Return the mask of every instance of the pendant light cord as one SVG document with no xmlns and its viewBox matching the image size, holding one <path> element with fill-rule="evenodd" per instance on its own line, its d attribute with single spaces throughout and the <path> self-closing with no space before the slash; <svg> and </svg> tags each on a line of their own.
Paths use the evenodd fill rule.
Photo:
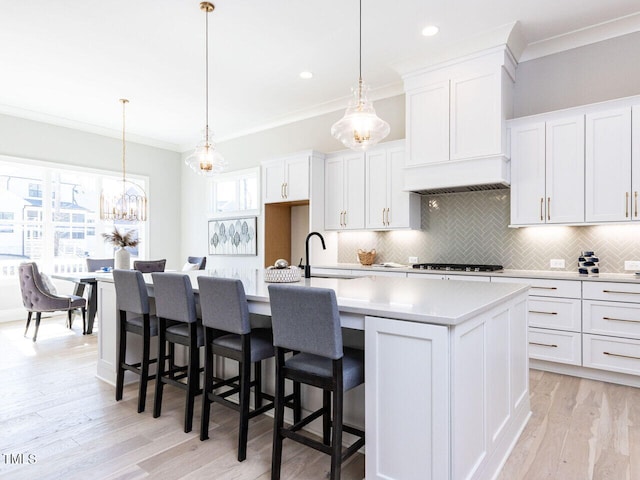
<svg viewBox="0 0 640 480">
<path fill-rule="evenodd" d="M 360 0 L 359 3 L 359 76 L 360 82 L 362 79 L 362 0 Z"/>
<path fill-rule="evenodd" d="M 126 176 L 125 159 L 126 152 L 125 131 L 125 106 L 128 101 L 127 99 L 120 99 L 122 106 L 122 162 L 123 180 L 123 184 L 126 180 Z"/>
<path fill-rule="evenodd" d="M 205 58 L 205 64 L 206 72 L 205 77 L 206 107 L 205 140 L 205 144 L 207 148 L 209 145 L 209 87 L 208 89 L 209 81 L 209 65 L 208 61 L 209 55 L 209 32 L 208 21 L 209 11 L 207 8 L 205 11 Z"/>
</svg>

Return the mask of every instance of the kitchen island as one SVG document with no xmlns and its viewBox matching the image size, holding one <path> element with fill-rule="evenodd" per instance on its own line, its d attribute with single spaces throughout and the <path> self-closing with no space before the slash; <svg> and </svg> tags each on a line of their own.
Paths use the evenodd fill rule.
<svg viewBox="0 0 640 480">
<path fill-rule="evenodd" d="M 355 279 L 314 278 L 299 281 L 300 285 L 335 289 L 343 327 L 364 331 L 366 372 L 364 389 L 366 444 L 366 479 L 373 479 L 491 479 L 499 471 L 530 415 L 528 385 L 527 340 L 527 286 L 507 283 L 447 282 L 418 278 L 363 277 Z M 117 340 L 115 290 L 111 278 L 98 280 L 98 305 L 100 319 L 98 377 L 113 384 L 115 380 Z M 270 315 L 268 291 L 260 270 L 247 271 L 188 271 L 197 292 L 197 277 L 204 275 L 228 276 L 243 280 L 251 313 Z M 144 275 L 152 297 L 153 287 L 150 275 Z M 271 390 L 269 383 L 271 376 L 267 374 L 265 389 Z M 132 341 L 128 350 L 135 348 Z"/>
</svg>

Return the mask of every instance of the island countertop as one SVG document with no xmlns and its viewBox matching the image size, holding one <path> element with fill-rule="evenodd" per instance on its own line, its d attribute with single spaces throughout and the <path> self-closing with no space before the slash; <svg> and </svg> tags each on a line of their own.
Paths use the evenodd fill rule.
<svg viewBox="0 0 640 480">
<path fill-rule="evenodd" d="M 446 282 L 425 278 L 401 278 L 369 276 L 351 279 L 331 278 L 315 278 L 305 279 L 289 284 L 331 289 L 335 291 L 340 312 L 361 315 L 380 316 L 415 322 L 454 326 L 462 323 L 506 300 L 525 292 L 529 287 L 523 284 L 512 283 Z M 198 291 L 197 276 L 214 276 L 240 279 L 243 283 L 247 299 L 251 302 L 263 303 L 266 308 L 269 302 L 268 285 L 264 280 L 263 270 L 225 270 L 221 269 L 183 272 L 191 278 L 194 291 Z M 112 276 L 108 274 L 99 274 L 97 280 L 112 282 Z M 145 281 L 151 289 L 153 285 L 151 274 L 144 274 Z"/>
</svg>

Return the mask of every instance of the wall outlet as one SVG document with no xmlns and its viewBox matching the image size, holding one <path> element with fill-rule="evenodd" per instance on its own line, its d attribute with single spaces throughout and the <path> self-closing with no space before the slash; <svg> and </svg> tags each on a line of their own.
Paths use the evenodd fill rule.
<svg viewBox="0 0 640 480">
<path fill-rule="evenodd" d="M 550 262 L 550 268 L 565 268 L 565 260 L 563 259 L 551 259 Z"/>
<path fill-rule="evenodd" d="M 410 256 L 408 259 L 408 263 L 411 264 L 417 264 L 418 262 L 418 257 L 416 256 Z"/>
<path fill-rule="evenodd" d="M 627 270 L 640 271 L 640 261 L 625 261 L 624 264 L 624 269 Z"/>
</svg>

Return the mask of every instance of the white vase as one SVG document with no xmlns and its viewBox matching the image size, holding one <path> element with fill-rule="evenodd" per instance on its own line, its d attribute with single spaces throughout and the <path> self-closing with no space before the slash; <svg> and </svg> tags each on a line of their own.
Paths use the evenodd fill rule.
<svg viewBox="0 0 640 480">
<path fill-rule="evenodd" d="M 130 270 L 130 252 L 123 247 L 121 247 L 115 251 L 114 256 L 114 269 L 123 269 Z"/>
</svg>

